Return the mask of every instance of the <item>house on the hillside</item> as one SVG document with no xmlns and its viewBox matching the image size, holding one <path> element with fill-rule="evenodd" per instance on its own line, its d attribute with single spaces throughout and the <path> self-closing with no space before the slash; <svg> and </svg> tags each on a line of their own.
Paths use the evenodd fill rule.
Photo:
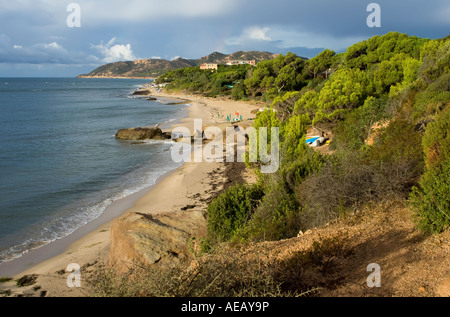
<svg viewBox="0 0 450 317">
<path fill-rule="evenodd" d="M 218 70 L 218 64 L 216 63 L 204 63 L 200 65 L 200 69 L 205 70 L 209 69 L 214 70 Z"/>
<path fill-rule="evenodd" d="M 241 65 L 248 64 L 254 66 L 256 66 L 256 61 L 254 60 L 232 60 L 226 63 L 227 66 L 237 65 Z"/>
</svg>

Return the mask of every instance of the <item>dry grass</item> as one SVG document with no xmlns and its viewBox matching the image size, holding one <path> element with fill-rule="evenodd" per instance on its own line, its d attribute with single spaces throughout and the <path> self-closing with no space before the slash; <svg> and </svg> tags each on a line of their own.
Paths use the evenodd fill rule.
<svg viewBox="0 0 450 317">
<path fill-rule="evenodd" d="M 223 243 L 211 254 L 205 254 L 191 262 L 179 264 L 170 268 L 157 266 L 145 267 L 135 264 L 127 274 L 117 274 L 112 267 L 101 266 L 89 277 L 88 282 L 94 295 L 101 296 L 124 297 L 270 297 L 315 296 L 319 284 L 323 285 L 323 277 L 333 270 L 335 258 L 350 256 L 351 251 L 347 246 L 346 236 L 340 235 L 315 242 L 308 250 L 293 253 L 281 259 L 272 257 L 263 248 L 255 249 L 250 245 L 232 245 Z M 248 252 L 250 249 L 257 252 Z"/>
</svg>

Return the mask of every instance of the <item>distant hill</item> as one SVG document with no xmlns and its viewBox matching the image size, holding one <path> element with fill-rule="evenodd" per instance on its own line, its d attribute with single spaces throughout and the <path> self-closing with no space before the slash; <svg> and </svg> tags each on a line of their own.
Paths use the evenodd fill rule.
<svg viewBox="0 0 450 317">
<path fill-rule="evenodd" d="M 207 56 L 202 57 L 198 59 L 189 59 L 179 58 L 171 61 L 163 59 L 143 59 L 132 61 L 116 62 L 103 65 L 97 68 L 88 74 L 80 75 L 76 77 L 111 77 L 134 78 L 153 78 L 158 76 L 169 70 L 193 66 L 198 66 L 204 63 L 225 63 L 231 60 L 255 60 L 257 62 L 274 58 L 278 55 L 268 52 L 248 51 L 249 52 L 239 51 L 228 55 L 218 52 L 214 52 Z"/>
</svg>

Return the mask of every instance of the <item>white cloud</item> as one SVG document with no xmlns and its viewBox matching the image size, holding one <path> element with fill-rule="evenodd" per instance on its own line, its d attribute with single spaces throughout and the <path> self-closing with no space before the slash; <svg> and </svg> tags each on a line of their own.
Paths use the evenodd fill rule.
<svg viewBox="0 0 450 317">
<path fill-rule="evenodd" d="M 45 44 L 44 43 L 44 47 L 47 48 L 57 50 L 64 50 L 64 48 L 62 46 L 55 42 L 51 42 L 53 43 Z"/>
<path fill-rule="evenodd" d="M 20 45 L 13 45 L 14 50 L 15 49 L 19 49 L 24 48 Z"/>
<path fill-rule="evenodd" d="M 137 58 L 135 57 L 131 48 L 131 44 L 114 44 L 117 38 L 113 37 L 112 39 L 108 41 L 105 46 L 103 43 L 96 45 L 91 45 L 91 47 L 97 50 L 103 57 L 102 62 L 106 63 L 110 63 L 118 61 L 125 61 L 136 60 Z"/>
<path fill-rule="evenodd" d="M 226 44 L 231 45 L 240 45 L 249 41 L 272 41 L 272 38 L 267 34 L 272 30 L 268 27 L 250 26 L 252 27 L 249 27 L 245 28 L 239 36 L 234 36 L 227 39 L 226 40 Z"/>
<path fill-rule="evenodd" d="M 267 34 L 270 30 L 270 28 L 268 27 L 261 28 L 256 26 L 248 28 L 244 31 L 244 35 L 250 39 L 256 40 L 271 41 L 272 41 L 271 37 Z"/>
</svg>

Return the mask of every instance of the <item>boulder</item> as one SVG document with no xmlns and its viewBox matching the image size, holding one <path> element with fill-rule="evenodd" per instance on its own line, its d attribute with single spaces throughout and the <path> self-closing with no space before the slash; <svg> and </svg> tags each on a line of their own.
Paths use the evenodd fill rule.
<svg viewBox="0 0 450 317">
<path fill-rule="evenodd" d="M 121 129 L 115 134 L 116 139 L 125 140 L 147 140 L 151 139 L 158 140 L 165 140 L 170 138 L 170 134 L 162 132 L 161 128 L 155 127 L 139 127 L 137 128 Z"/>
<path fill-rule="evenodd" d="M 146 266 L 151 265 L 160 265 L 164 267 L 169 267 L 184 260 L 189 260 L 192 256 L 188 246 L 189 240 L 193 237 L 198 237 L 206 234 L 206 217 L 203 211 L 199 210 L 190 210 L 182 212 L 174 212 L 155 215 L 136 213 L 129 213 L 115 220 L 111 227 L 111 241 L 109 259 L 109 263 L 119 272 L 125 272 L 130 268 L 133 263 Z"/>
<path fill-rule="evenodd" d="M 151 93 L 152 92 L 148 89 L 140 89 L 135 91 L 131 94 L 134 95 L 150 95 Z"/>
</svg>

